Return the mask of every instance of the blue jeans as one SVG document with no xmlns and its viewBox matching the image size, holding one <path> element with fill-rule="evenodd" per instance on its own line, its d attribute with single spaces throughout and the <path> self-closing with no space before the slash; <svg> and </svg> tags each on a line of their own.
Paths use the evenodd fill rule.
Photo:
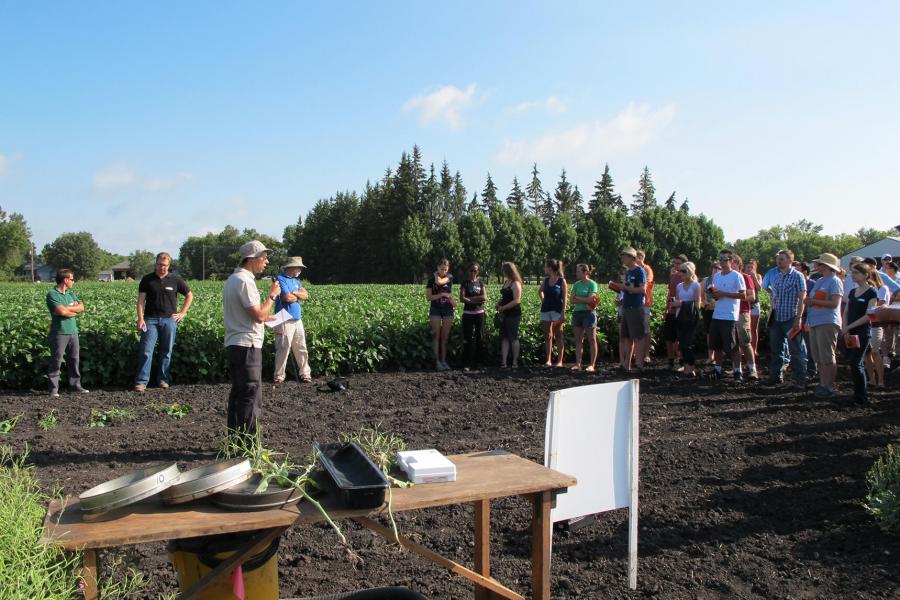
<svg viewBox="0 0 900 600">
<path fill-rule="evenodd" d="M 168 384 L 172 352 L 175 340 L 177 323 L 174 318 L 149 318 L 145 320 L 147 330 L 141 334 L 138 362 L 138 369 L 135 381 L 135 385 L 147 385 L 150 379 L 153 356 L 155 346 L 159 341 L 160 369 L 159 382 Z"/>
<path fill-rule="evenodd" d="M 801 384 L 805 383 L 807 368 L 807 350 L 802 334 L 799 334 L 792 339 L 788 339 L 788 335 L 794 324 L 794 318 L 783 321 L 771 321 L 769 325 L 770 347 L 772 357 L 769 378 L 774 379 L 781 379 L 782 371 L 786 361 L 785 351 L 786 341 L 789 349 L 791 367 L 794 381 Z"/>
</svg>

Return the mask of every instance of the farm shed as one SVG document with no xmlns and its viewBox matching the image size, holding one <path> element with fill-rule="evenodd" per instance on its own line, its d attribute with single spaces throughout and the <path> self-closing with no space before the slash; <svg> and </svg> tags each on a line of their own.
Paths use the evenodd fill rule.
<svg viewBox="0 0 900 600">
<path fill-rule="evenodd" d="M 853 251 L 848 254 L 841 257 L 841 266 L 846 270 L 849 266 L 849 261 L 851 257 L 855 256 L 879 258 L 885 254 L 889 254 L 894 258 L 900 257 L 900 237 L 888 237 Z"/>
</svg>

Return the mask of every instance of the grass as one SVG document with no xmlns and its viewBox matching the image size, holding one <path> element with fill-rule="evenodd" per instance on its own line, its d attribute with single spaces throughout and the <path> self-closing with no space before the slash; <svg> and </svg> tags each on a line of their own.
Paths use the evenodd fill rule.
<svg viewBox="0 0 900 600">
<path fill-rule="evenodd" d="M 129 408 L 122 408 L 114 407 L 114 408 L 103 410 L 92 408 L 90 413 L 89 424 L 89 428 L 106 427 L 113 425 L 115 421 L 123 419 L 133 419 L 135 415 L 133 410 Z"/>
<path fill-rule="evenodd" d="M 7 434 L 11 432 L 16 426 L 22 417 L 22 413 L 16 416 L 5 420 L 0 420 L 0 434 Z"/>
<path fill-rule="evenodd" d="M 73 599 L 77 597 L 79 584 L 78 567 L 80 556 L 76 553 L 67 553 L 59 548 L 38 543 L 42 533 L 45 506 L 52 498 L 43 493 L 34 475 L 34 467 L 26 464 L 27 452 L 17 458 L 9 447 L 0 447 L 0 521 L 3 525 L 0 529 L 0 600 L 17 600 L 25 598 L 37 598 L 51 600 Z"/>
<path fill-rule="evenodd" d="M 167 415 L 177 419 L 183 418 L 192 412 L 191 404 L 176 402 L 171 403 L 151 403 L 146 405 L 146 409 Z"/>
<path fill-rule="evenodd" d="M 42 416 L 38 422 L 39 427 L 44 431 L 50 431 L 56 429 L 58 423 L 58 419 L 55 413 L 55 410 L 51 410 L 47 415 Z"/>
</svg>

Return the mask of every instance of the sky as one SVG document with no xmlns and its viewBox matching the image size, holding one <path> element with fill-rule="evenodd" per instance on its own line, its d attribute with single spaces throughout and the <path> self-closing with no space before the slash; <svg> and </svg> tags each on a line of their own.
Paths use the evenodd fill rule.
<svg viewBox="0 0 900 600">
<path fill-rule="evenodd" d="M 102 248 L 124 255 L 138 249 L 176 252 L 186 237 L 220 230 L 228 223 L 277 237 L 318 201 L 340 190 L 361 190 L 418 143 L 426 162 L 460 171 L 467 189 L 480 191 L 489 171 L 504 198 L 515 175 L 525 183 L 536 161 L 545 189 L 554 188 L 562 169 L 587 197 L 608 162 L 619 193 L 629 200 L 645 164 L 650 169 L 660 202 L 672 193 L 719 224 L 730 241 L 804 218 L 823 225 L 826 233 L 852 232 L 861 227 L 886 228 L 900 222 L 900 3 L 894 2 L 451 2 L 376 2 L 311 3 L 189 2 L 45 3 L 0 1 L 0 207 L 24 214 L 39 249 L 65 231 L 90 231 Z"/>
</svg>

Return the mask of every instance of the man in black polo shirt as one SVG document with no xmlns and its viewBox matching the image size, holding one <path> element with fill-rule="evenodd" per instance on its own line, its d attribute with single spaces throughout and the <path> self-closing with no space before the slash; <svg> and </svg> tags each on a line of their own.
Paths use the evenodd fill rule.
<svg viewBox="0 0 900 600">
<path fill-rule="evenodd" d="M 150 379 L 154 349 L 158 340 L 160 345 L 159 386 L 164 389 L 169 387 L 169 374 L 172 352 L 175 339 L 177 324 L 186 314 L 192 302 L 192 293 L 184 281 L 176 275 L 168 274 L 171 259 L 168 253 L 162 252 L 157 255 L 154 272 L 143 277 L 140 282 L 137 306 L 137 325 L 141 333 L 137 375 L 135 381 L 135 392 L 144 392 Z M 181 312 L 177 311 L 177 293 L 186 296 Z"/>
</svg>

